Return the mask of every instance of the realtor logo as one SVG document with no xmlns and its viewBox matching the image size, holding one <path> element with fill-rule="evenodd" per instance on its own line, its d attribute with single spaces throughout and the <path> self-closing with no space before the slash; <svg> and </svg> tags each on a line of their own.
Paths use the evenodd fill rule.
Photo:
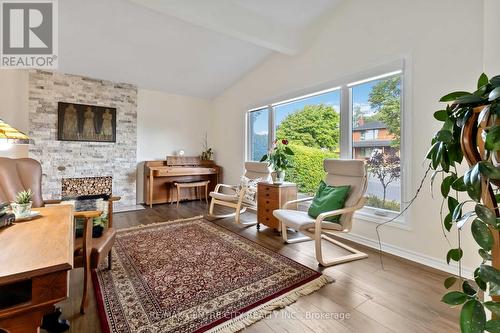
<svg viewBox="0 0 500 333">
<path fill-rule="evenodd" d="M 53 69 L 57 68 L 57 0 L 33 0 L 29 1 L 11 0 L 0 0 L 1 16 L 1 40 L 0 67 L 19 68 L 38 68 Z"/>
</svg>

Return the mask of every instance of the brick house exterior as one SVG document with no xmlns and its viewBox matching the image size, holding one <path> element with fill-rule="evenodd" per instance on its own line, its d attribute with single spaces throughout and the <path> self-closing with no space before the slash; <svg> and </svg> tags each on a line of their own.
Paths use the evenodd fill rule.
<svg viewBox="0 0 500 333">
<path fill-rule="evenodd" d="M 394 137 L 389 131 L 386 125 L 380 121 L 365 122 L 364 118 L 360 117 L 353 128 L 353 138 L 352 136 L 353 144 L 353 157 L 357 159 L 364 159 L 368 158 L 377 150 L 384 153 L 393 148 L 390 146 Z"/>
</svg>

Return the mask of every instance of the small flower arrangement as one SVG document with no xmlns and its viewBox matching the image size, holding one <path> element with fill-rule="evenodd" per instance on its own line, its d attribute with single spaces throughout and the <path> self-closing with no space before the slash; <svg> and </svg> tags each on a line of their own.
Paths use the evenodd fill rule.
<svg viewBox="0 0 500 333">
<path fill-rule="evenodd" d="M 212 160 L 213 156 L 213 152 L 212 148 L 208 146 L 208 137 L 206 133 L 205 136 L 203 145 L 204 149 L 204 150 L 201 154 L 200 159 L 203 161 L 208 161 Z"/>
<path fill-rule="evenodd" d="M 274 182 L 278 184 L 284 181 L 285 174 L 285 170 L 291 167 L 292 165 L 290 160 L 290 156 L 294 155 L 293 151 L 288 145 L 289 141 L 285 139 L 280 140 L 282 141 L 276 140 L 272 149 L 265 155 L 261 158 L 260 162 L 268 161 L 273 168 L 276 173 L 277 180 Z"/>
</svg>

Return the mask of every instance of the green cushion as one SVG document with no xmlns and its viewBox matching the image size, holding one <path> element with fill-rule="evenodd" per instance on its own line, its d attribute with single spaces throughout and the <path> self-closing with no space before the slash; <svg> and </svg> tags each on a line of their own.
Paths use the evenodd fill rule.
<svg viewBox="0 0 500 333">
<path fill-rule="evenodd" d="M 322 213 L 339 209 L 343 208 L 348 195 L 350 189 L 350 185 L 344 186 L 331 186 L 327 185 L 324 181 L 321 181 L 317 192 L 308 211 L 308 215 L 315 218 Z M 339 223 L 340 215 L 331 217 L 325 219 L 325 221 L 334 222 Z"/>
</svg>

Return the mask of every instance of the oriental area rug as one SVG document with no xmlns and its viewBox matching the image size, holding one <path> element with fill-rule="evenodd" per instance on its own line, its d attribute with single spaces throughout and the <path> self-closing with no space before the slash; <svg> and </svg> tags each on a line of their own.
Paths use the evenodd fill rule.
<svg viewBox="0 0 500 333">
<path fill-rule="evenodd" d="M 174 221 L 119 230 L 113 250 L 113 267 L 110 271 L 103 266 L 93 274 L 93 282 L 103 331 L 112 333 L 125 332 L 156 333 L 161 332 L 236 332 L 267 316 L 274 311 L 294 302 L 300 297 L 313 292 L 330 282 L 325 276 L 296 262 L 200 217 L 190 219 Z"/>
</svg>

